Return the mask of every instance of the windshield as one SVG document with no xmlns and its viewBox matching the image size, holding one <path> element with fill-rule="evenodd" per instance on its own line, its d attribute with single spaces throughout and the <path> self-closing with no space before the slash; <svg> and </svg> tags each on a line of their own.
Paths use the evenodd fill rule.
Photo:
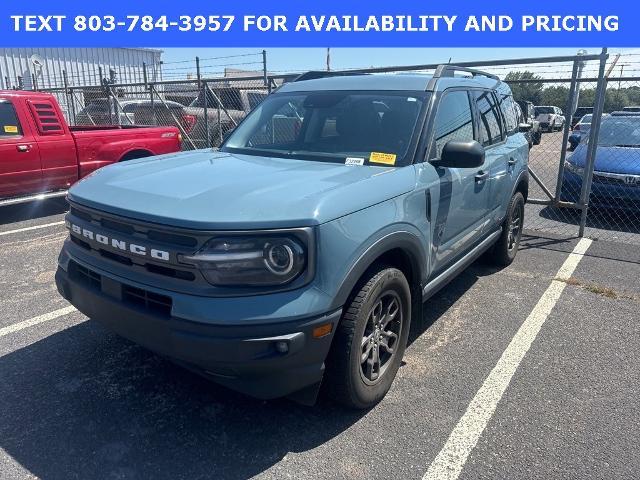
<svg viewBox="0 0 640 480">
<path fill-rule="evenodd" d="M 616 146 L 623 147 L 640 148 L 640 116 L 636 117 L 613 117 L 603 118 L 598 138 L 598 146 L 611 147 Z M 588 137 L 585 137 L 584 142 L 587 143 Z"/>
<path fill-rule="evenodd" d="M 589 115 L 584 115 L 581 119 L 579 123 L 582 124 L 586 124 L 591 123 L 592 115 L 593 114 L 587 114 Z"/>
<path fill-rule="evenodd" d="M 536 115 L 545 114 L 551 114 L 555 113 L 554 109 L 553 107 L 545 106 L 538 106 L 540 107 L 535 107 L 535 113 Z"/>
<path fill-rule="evenodd" d="M 300 92 L 273 94 L 265 99 L 234 131 L 221 150 L 247 154 L 344 163 L 362 164 L 366 163 L 393 166 L 410 164 L 408 152 L 419 115 L 427 99 L 426 92 L 407 93 L 385 92 L 325 92 Z"/>
</svg>

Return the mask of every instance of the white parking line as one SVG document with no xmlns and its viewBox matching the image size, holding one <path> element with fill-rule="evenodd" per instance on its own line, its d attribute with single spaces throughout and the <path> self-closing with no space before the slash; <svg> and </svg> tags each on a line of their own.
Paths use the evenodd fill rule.
<svg viewBox="0 0 640 480">
<path fill-rule="evenodd" d="M 433 461 L 424 476 L 423 480 L 457 479 L 461 472 L 471 452 L 485 429 L 514 374 L 564 290 L 566 283 L 562 281 L 570 277 L 590 245 L 592 240 L 583 238 L 578 243 L 558 271 L 557 275 L 515 335 L 497 363 L 473 398 L 464 414 L 456 425 L 444 446 Z"/>
<path fill-rule="evenodd" d="M 10 334 L 60 317 L 76 311 L 75 307 L 69 306 L 26 320 L 6 327 L 0 328 L 0 338 Z"/>
<path fill-rule="evenodd" d="M 58 222 L 54 222 L 46 224 L 28 227 L 13 230 L 5 231 L 0 232 L 0 236 L 2 236 L 23 232 L 28 231 L 45 228 L 64 224 L 64 221 L 60 221 Z"/>
</svg>

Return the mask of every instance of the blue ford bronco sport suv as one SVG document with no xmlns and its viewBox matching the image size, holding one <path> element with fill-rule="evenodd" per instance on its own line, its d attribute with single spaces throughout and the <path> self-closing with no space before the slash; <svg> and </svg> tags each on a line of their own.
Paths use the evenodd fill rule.
<svg viewBox="0 0 640 480">
<path fill-rule="evenodd" d="M 528 147 L 509 87 L 493 75 L 445 64 L 432 74 L 340 75 L 311 72 L 281 86 L 250 113 L 217 150 L 201 150 L 132 161 L 103 168 L 71 188 L 66 222 L 70 234 L 60 254 L 56 280 L 59 292 L 81 312 L 127 338 L 228 387 L 265 400 L 286 395 L 311 404 L 321 386 L 335 399 L 351 407 L 368 408 L 383 398 L 394 379 L 407 344 L 410 322 L 421 321 L 423 302 L 482 254 L 504 267 L 514 260 L 520 239 L 528 188 Z"/>
</svg>

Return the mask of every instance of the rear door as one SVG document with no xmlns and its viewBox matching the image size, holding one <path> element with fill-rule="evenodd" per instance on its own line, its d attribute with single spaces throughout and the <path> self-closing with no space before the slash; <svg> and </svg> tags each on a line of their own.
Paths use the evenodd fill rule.
<svg viewBox="0 0 640 480">
<path fill-rule="evenodd" d="M 486 223 L 489 197 L 489 162 L 479 168 L 455 168 L 435 167 L 436 173 L 440 179 L 440 186 L 434 218 L 433 241 L 434 255 L 432 259 L 433 272 L 438 273 L 464 254 L 482 238 Z M 470 92 L 463 89 L 454 89 L 443 92 L 438 104 L 433 124 L 433 138 L 430 149 L 429 160 L 439 158 L 446 143 L 451 140 L 462 141 L 469 141 L 477 138 L 476 122 Z"/>
<path fill-rule="evenodd" d="M 507 205 L 510 199 L 518 175 L 526 165 L 529 153 L 529 144 L 525 135 L 519 131 L 519 120 L 515 108 L 516 104 L 510 92 L 502 93 L 498 93 L 499 108 L 503 125 L 504 142 L 500 144 L 489 147 L 492 159 L 491 172 L 491 182 L 490 205 L 491 213 L 495 222 L 501 222 L 506 212 Z"/>
<path fill-rule="evenodd" d="M 14 196 L 39 192 L 42 186 L 42 176 L 39 151 L 28 124 L 23 125 L 18 116 L 16 106 L 11 100 L 0 98 L 0 197 Z"/>
</svg>

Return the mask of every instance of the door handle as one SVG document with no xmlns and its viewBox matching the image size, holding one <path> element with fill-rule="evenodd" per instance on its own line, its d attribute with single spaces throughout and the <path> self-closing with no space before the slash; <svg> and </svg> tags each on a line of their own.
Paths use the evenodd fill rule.
<svg viewBox="0 0 640 480">
<path fill-rule="evenodd" d="M 515 159 L 511 157 L 510 159 L 509 157 L 508 164 L 510 166 L 514 166 L 516 164 L 516 160 Z"/>
<path fill-rule="evenodd" d="M 489 176 L 489 172 L 484 171 L 480 170 L 476 176 L 475 174 L 475 182 L 478 183 L 484 182 Z"/>
<path fill-rule="evenodd" d="M 31 146 L 32 145 L 30 145 L 21 144 L 16 146 L 18 152 L 27 152 L 30 150 Z"/>
</svg>

